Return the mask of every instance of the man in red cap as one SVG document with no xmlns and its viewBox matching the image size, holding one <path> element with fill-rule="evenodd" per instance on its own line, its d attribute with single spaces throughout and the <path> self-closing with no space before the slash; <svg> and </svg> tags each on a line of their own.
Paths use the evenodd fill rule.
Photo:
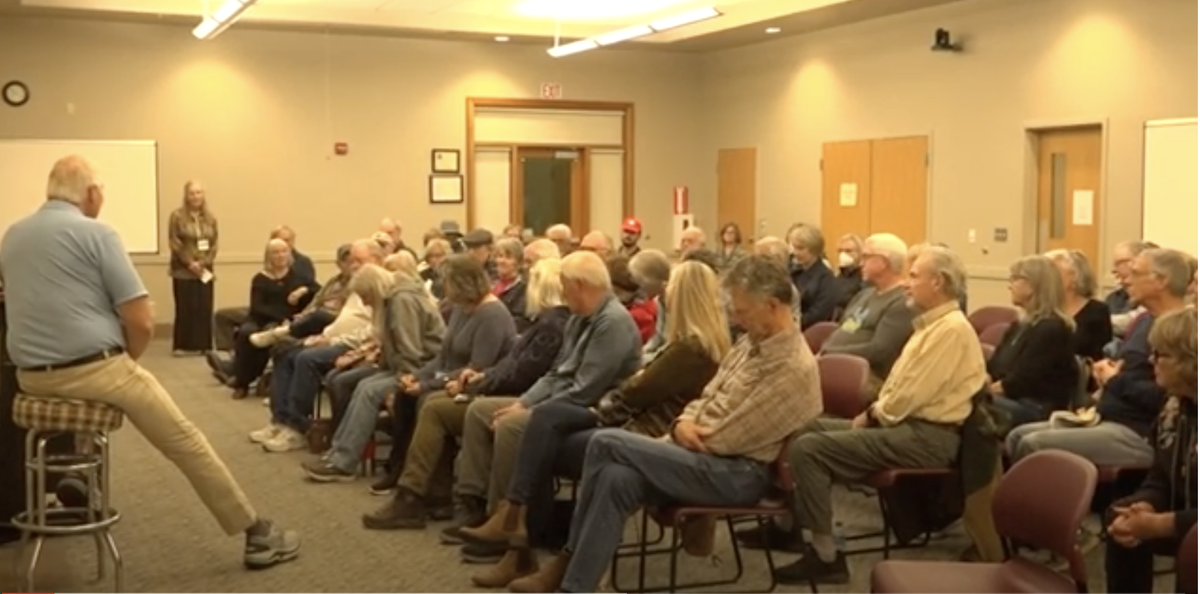
<svg viewBox="0 0 1200 594">
<path fill-rule="evenodd" d="M 620 255 L 631 258 L 641 250 L 639 243 L 642 235 L 642 224 L 637 218 L 629 217 L 622 221 L 621 245 L 622 245 L 619 251 Z"/>
</svg>

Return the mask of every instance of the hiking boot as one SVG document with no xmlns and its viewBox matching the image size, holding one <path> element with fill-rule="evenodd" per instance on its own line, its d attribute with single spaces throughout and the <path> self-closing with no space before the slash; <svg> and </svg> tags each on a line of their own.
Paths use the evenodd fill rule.
<svg viewBox="0 0 1200 594">
<path fill-rule="evenodd" d="M 345 471 L 335 466 L 327 459 L 324 458 L 317 462 L 306 462 L 301 465 L 306 474 L 311 481 L 320 483 L 341 482 L 348 482 L 353 481 L 356 477 L 355 473 Z"/>
<path fill-rule="evenodd" d="M 400 488 L 393 499 L 376 511 L 362 516 L 362 523 L 365 528 L 373 530 L 419 529 L 425 528 L 425 507 L 423 499 L 408 489 Z"/>
<path fill-rule="evenodd" d="M 457 545 L 463 543 L 463 538 L 460 532 L 463 528 L 479 526 L 487 520 L 486 507 L 486 500 L 476 497 L 468 496 L 462 498 L 457 502 L 452 524 L 441 532 L 440 539 L 443 544 Z"/>
</svg>

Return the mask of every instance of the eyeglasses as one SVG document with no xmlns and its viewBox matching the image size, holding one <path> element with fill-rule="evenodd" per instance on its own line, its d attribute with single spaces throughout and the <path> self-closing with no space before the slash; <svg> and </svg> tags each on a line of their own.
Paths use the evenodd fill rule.
<svg viewBox="0 0 1200 594">
<path fill-rule="evenodd" d="M 1150 356 L 1150 362 L 1168 361 L 1174 359 L 1174 355 L 1156 349 L 1151 351 Z"/>
</svg>

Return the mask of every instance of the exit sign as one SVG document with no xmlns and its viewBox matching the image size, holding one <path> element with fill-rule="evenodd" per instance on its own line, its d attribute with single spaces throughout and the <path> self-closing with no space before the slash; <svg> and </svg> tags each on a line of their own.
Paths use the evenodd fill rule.
<svg viewBox="0 0 1200 594">
<path fill-rule="evenodd" d="M 543 99 L 562 99 L 562 86 L 558 83 L 541 83 L 540 96 Z"/>
</svg>

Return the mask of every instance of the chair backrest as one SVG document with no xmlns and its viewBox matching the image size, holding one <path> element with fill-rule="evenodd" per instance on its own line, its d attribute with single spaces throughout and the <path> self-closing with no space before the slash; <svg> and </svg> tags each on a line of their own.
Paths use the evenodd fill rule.
<svg viewBox="0 0 1200 594">
<path fill-rule="evenodd" d="M 997 532 L 1001 537 L 1037 548 L 1048 550 L 1069 562 L 1071 578 L 1079 585 L 1087 583 L 1087 574 L 1082 555 L 1077 543 L 1077 534 L 1083 518 L 1089 512 L 1097 481 L 1097 469 L 1092 462 L 1075 454 L 1058 450 L 1042 450 L 1021 459 L 1003 476 L 994 496 L 993 515 Z"/>
<path fill-rule="evenodd" d="M 852 419 L 866 409 L 869 403 L 864 397 L 865 387 L 870 375 L 869 365 L 865 359 L 853 355 L 837 354 L 824 354 L 817 358 L 821 385 L 824 414 L 839 418 Z"/>
<path fill-rule="evenodd" d="M 990 360 L 995 351 L 996 346 L 989 344 L 981 342 L 981 346 L 983 354 L 985 361 Z"/>
<path fill-rule="evenodd" d="M 795 481 L 790 468 L 789 455 L 790 444 L 795 435 L 785 440 L 776 459 L 773 464 L 772 471 L 773 477 L 773 488 L 783 495 L 787 496 L 793 493 L 796 488 Z"/>
<path fill-rule="evenodd" d="M 836 331 L 839 327 L 837 323 L 827 321 L 825 322 L 819 322 L 811 326 L 803 332 L 806 341 L 814 354 L 819 353 L 826 339 Z"/>
<path fill-rule="evenodd" d="M 1019 314 L 1016 308 L 1000 306 L 986 306 L 976 310 L 969 315 L 968 319 L 975 330 L 977 334 L 982 334 L 984 330 L 993 325 L 1003 323 L 1011 323 L 1016 322 L 1019 318 Z"/>
<path fill-rule="evenodd" d="M 1003 323 L 994 324 L 984 329 L 979 335 L 979 339 L 982 344 L 986 344 L 995 347 L 999 346 L 1005 334 L 1011 325 L 1009 322 L 1001 322 Z"/>
<path fill-rule="evenodd" d="M 1181 542 L 1176 558 L 1176 585 L 1177 591 L 1188 593 L 1195 593 L 1197 584 L 1197 526 L 1193 525 Z"/>
</svg>

